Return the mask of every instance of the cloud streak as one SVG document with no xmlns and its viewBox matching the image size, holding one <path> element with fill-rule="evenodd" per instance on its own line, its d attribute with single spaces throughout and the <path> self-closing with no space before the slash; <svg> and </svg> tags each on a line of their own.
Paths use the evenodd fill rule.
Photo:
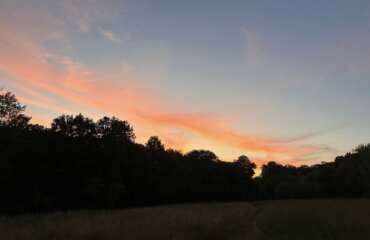
<svg viewBox="0 0 370 240">
<path fill-rule="evenodd" d="M 123 42 L 123 40 L 117 37 L 113 32 L 101 29 L 99 29 L 99 30 L 104 37 L 112 42 L 122 44 Z"/>
<path fill-rule="evenodd" d="M 334 126 L 321 129 L 297 136 L 296 137 L 284 138 L 275 139 L 274 141 L 279 142 L 291 143 L 298 142 L 317 137 L 333 132 L 339 130 L 353 126 L 359 123 L 359 122 L 366 121 L 369 119 L 370 115 L 368 114 L 369 115 L 364 115 L 360 117 L 351 119 L 346 121 L 344 121 L 335 125 Z"/>
<path fill-rule="evenodd" d="M 279 154 L 281 153 L 294 155 L 307 154 L 319 150 L 319 147 L 311 146 L 292 147 L 287 144 L 283 144 L 258 137 L 245 135 L 240 134 L 226 127 L 225 126 L 224 122 L 213 119 L 202 115 L 190 114 L 172 114 L 138 113 L 143 118 L 149 118 L 157 124 L 175 126 L 186 129 L 201 136 L 206 137 L 220 143 L 239 148 L 257 152 L 267 152 L 273 154 Z"/>
<path fill-rule="evenodd" d="M 257 39 L 257 35 L 248 30 L 244 29 L 240 30 L 242 31 L 244 39 L 245 52 L 246 54 L 248 64 L 253 65 L 255 65 L 261 62 L 262 58 L 260 42 L 258 38 Z"/>
</svg>

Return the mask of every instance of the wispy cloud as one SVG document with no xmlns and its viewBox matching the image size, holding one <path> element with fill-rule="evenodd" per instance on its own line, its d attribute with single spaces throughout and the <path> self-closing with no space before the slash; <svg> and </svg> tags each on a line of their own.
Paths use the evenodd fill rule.
<svg viewBox="0 0 370 240">
<path fill-rule="evenodd" d="M 61 2 L 61 4 L 64 9 L 70 16 L 80 30 L 80 31 L 84 32 L 88 32 L 91 25 L 99 16 L 98 12 L 94 11 L 95 1 L 90 0 L 76 1 L 65 0 Z"/>
<path fill-rule="evenodd" d="M 245 29 L 242 29 L 243 35 L 244 33 L 245 42 L 245 46 L 247 50 L 252 51 L 257 50 L 259 46 L 258 46 L 259 44 L 257 40 L 257 39 L 256 35 Z"/>
<path fill-rule="evenodd" d="M 367 121 L 370 117 L 369 113 L 368 115 L 362 115 L 361 117 L 353 118 L 349 120 L 341 122 L 332 126 L 313 131 L 308 133 L 293 137 L 276 139 L 274 140 L 278 142 L 282 142 L 291 143 L 298 142 L 317 137 L 333 132 L 339 130 L 353 126 L 361 122 Z"/>
<path fill-rule="evenodd" d="M 90 31 L 90 29 L 95 28 L 101 23 L 114 19 L 118 14 L 119 9 L 122 9 L 122 5 L 123 1 L 118 1 L 114 4 L 107 4 L 103 1 L 93 0 L 82 0 L 78 1 L 68 0 L 61 0 L 60 5 L 64 14 L 76 25 L 81 32 L 86 33 Z"/>
<path fill-rule="evenodd" d="M 244 40 L 245 51 L 248 63 L 248 64 L 253 65 L 254 65 L 261 62 L 262 58 L 261 51 L 261 44 L 256 34 L 246 29 L 243 29 L 241 30 L 243 34 Z"/>
<path fill-rule="evenodd" d="M 107 30 L 99 29 L 100 32 L 104 37 L 112 42 L 122 44 L 123 42 L 123 40 L 118 37 L 112 32 Z"/>
<path fill-rule="evenodd" d="M 314 145 L 300 145 L 289 143 L 283 141 L 279 142 L 262 137 L 238 133 L 230 128 L 227 123 L 221 120 L 209 117 L 205 115 L 184 113 L 182 114 L 175 114 L 148 112 L 136 113 L 143 118 L 148 119 L 158 125 L 175 126 L 181 129 L 184 129 L 198 135 L 199 136 L 208 139 L 217 143 L 223 145 L 244 150 L 248 152 L 257 152 L 265 154 L 265 157 L 259 160 L 263 161 L 279 159 L 281 161 L 285 159 L 287 160 L 296 158 L 297 157 L 309 156 L 315 153 L 333 151 L 326 146 Z"/>
</svg>

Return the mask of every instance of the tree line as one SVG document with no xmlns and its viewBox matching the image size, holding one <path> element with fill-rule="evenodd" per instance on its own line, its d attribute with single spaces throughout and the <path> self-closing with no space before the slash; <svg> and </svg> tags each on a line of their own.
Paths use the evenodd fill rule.
<svg viewBox="0 0 370 240">
<path fill-rule="evenodd" d="M 132 126 L 127 122 L 114 117 L 104 117 L 96 121 L 82 115 L 61 115 L 53 120 L 50 128 L 29 123 L 30 117 L 24 114 L 25 108 L 11 92 L 0 91 L 0 212 L 7 213 L 32 212 L 94 208 L 114 208 L 188 202 L 245 201 L 265 199 L 336 197 L 368 197 L 370 193 L 370 145 L 361 145 L 352 152 L 336 158 L 334 162 L 297 167 L 270 162 L 262 166 L 262 174 L 254 179 L 256 165 L 244 154 L 232 162 L 222 161 L 210 150 L 195 150 L 185 153 L 165 147 L 157 136 L 151 136 L 145 144 L 135 143 L 135 134 Z"/>
<path fill-rule="evenodd" d="M 233 162 L 222 162 L 213 152 L 205 150 L 195 150 L 185 154 L 172 149 L 166 149 L 157 135 L 150 137 L 145 145 L 136 143 L 133 127 L 127 122 L 114 117 L 104 117 L 96 122 L 82 115 L 62 115 L 53 120 L 50 128 L 29 124 L 30 117 L 24 115 L 25 106 L 21 105 L 11 92 L 3 92 L 0 97 L 0 211 L 7 212 L 48 211 L 68 209 L 93 208 L 110 208 L 185 202 L 230 201 L 252 200 L 256 195 L 256 188 L 252 178 L 256 165 L 245 156 L 241 156 Z"/>
<path fill-rule="evenodd" d="M 370 197 L 370 144 L 361 144 L 351 152 L 346 153 L 345 155 L 336 157 L 333 162 L 325 162 L 310 166 L 305 165 L 297 167 L 289 165 L 284 166 L 274 162 L 270 162 L 262 166 L 262 171 L 261 176 L 255 179 L 259 190 L 259 198 L 266 199 L 310 198 L 357 198 Z"/>
</svg>

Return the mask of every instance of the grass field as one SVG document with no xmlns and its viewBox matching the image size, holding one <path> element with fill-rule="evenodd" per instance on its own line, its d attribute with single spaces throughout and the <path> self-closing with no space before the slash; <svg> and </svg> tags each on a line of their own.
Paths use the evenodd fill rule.
<svg viewBox="0 0 370 240">
<path fill-rule="evenodd" d="M 87 239 L 121 239 L 130 240 L 171 239 L 176 240 L 189 239 L 253 239 L 257 240 L 270 239 L 292 239 L 296 240 L 315 239 L 349 239 L 353 240 L 370 239 L 370 200 L 294 200 L 289 201 L 272 201 L 249 203 L 232 203 L 181 205 L 121 210 L 84 211 L 43 214 L 24 215 L 15 217 L 0 217 L 0 240 L 23 239 L 32 240 Z"/>
<path fill-rule="evenodd" d="M 256 204 L 262 208 L 262 210 L 256 219 L 257 225 L 261 231 L 272 239 L 283 240 L 281 239 L 308 240 L 318 240 L 325 239 L 342 240 L 346 239 L 351 240 L 365 240 L 370 239 L 370 200 L 305 200 L 277 201 L 263 202 Z"/>
</svg>

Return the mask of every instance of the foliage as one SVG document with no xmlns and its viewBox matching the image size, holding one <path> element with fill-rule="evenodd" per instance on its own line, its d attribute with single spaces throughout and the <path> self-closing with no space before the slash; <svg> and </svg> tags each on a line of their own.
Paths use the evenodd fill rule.
<svg viewBox="0 0 370 240">
<path fill-rule="evenodd" d="M 23 114 L 22 112 L 24 112 L 26 107 L 20 104 L 14 94 L 7 92 L 4 93 L 2 89 L 0 89 L 0 127 L 10 127 L 25 128 L 31 118 Z"/>
<path fill-rule="evenodd" d="M 155 152 L 153 153 L 158 153 L 166 151 L 164 146 L 160 140 L 157 136 L 153 136 L 149 138 L 146 144 L 146 148 L 150 151 Z"/>
<path fill-rule="evenodd" d="M 237 160 L 235 160 L 235 164 L 244 169 L 245 173 L 249 175 L 251 177 L 255 174 L 256 164 L 250 161 L 248 157 L 244 155 L 240 156 L 239 156 Z"/>
<path fill-rule="evenodd" d="M 96 128 L 95 124 L 92 119 L 85 117 L 81 114 L 80 114 L 76 116 L 70 115 L 63 115 L 58 117 L 54 119 L 51 125 L 51 131 L 55 132 L 68 137 L 77 138 L 89 138 L 93 137 L 96 133 Z"/>
<path fill-rule="evenodd" d="M 98 137 L 106 139 L 112 139 L 123 142 L 133 142 L 135 139 L 135 135 L 132 126 L 126 121 L 122 121 L 114 117 L 110 118 L 108 117 L 104 117 L 96 122 L 96 129 L 98 136 Z"/>
<path fill-rule="evenodd" d="M 262 174 L 257 180 L 260 192 L 259 197 L 263 199 L 302 198 L 343 197 L 349 197 L 354 198 L 370 196 L 370 144 L 362 145 L 358 146 L 355 150 L 342 156 L 338 156 L 333 162 L 324 162 L 310 167 L 306 166 L 295 167 L 290 165 L 284 166 L 274 162 L 270 162 L 262 166 Z"/>
</svg>

